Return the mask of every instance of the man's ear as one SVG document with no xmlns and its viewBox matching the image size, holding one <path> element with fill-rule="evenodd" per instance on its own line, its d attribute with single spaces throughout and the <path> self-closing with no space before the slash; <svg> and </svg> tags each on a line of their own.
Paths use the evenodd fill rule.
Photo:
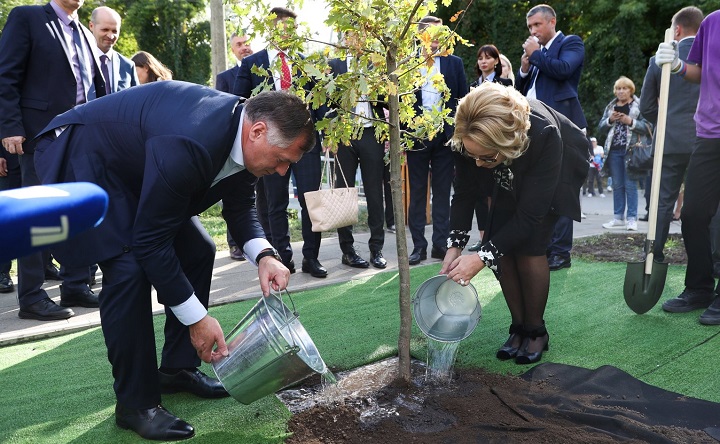
<svg viewBox="0 0 720 444">
<path fill-rule="evenodd" d="M 249 135 L 250 140 L 254 142 L 260 140 L 267 131 L 267 127 L 265 122 L 259 121 L 252 124 Z"/>
</svg>

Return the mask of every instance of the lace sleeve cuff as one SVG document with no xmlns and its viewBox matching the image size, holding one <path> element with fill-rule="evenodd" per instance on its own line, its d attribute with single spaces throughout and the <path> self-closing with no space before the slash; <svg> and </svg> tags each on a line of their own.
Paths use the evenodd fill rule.
<svg viewBox="0 0 720 444">
<path fill-rule="evenodd" d="M 499 259 L 504 255 L 498 251 L 494 244 L 491 241 L 481 246 L 481 248 L 477 254 L 485 264 L 485 265 L 498 275 L 500 274 L 499 265 L 500 267 Z"/>
<path fill-rule="evenodd" d="M 468 242 L 470 238 L 468 231 L 460 230 L 451 230 L 449 236 L 447 240 L 447 248 L 457 248 L 464 249 Z"/>
</svg>

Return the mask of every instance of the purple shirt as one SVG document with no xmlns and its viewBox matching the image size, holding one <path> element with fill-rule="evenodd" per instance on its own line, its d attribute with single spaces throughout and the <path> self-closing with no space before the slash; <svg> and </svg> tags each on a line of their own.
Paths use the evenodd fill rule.
<svg viewBox="0 0 720 444">
<path fill-rule="evenodd" d="M 702 80 L 700 86 L 700 93 L 695 117 L 697 137 L 715 139 L 720 138 L 720 70 L 718 66 L 720 62 L 720 11 L 715 11 L 707 16 L 701 24 L 692 47 L 686 60 L 701 67 Z"/>
<path fill-rule="evenodd" d="M 67 46 L 72 54 L 69 58 L 69 62 L 73 69 L 77 84 L 76 88 L 76 105 L 81 104 L 86 102 L 86 92 L 90 85 L 84 85 L 79 66 L 80 60 L 73 41 L 73 31 L 70 25 L 70 21 L 75 21 L 78 25 L 78 31 L 82 34 L 83 32 L 77 20 L 77 14 L 70 16 L 54 1 L 50 1 L 50 5 L 58 16 Z M 94 65 L 88 60 L 86 56 L 82 63 L 90 67 L 90 75 L 94 77 Z M 89 52 L 89 48 L 85 45 L 86 54 L 93 54 Z"/>
</svg>

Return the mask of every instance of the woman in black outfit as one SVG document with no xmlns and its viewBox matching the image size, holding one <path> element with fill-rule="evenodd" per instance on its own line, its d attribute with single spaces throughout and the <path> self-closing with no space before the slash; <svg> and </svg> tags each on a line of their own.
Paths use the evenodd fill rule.
<svg viewBox="0 0 720 444">
<path fill-rule="evenodd" d="M 498 359 L 514 359 L 517 364 L 535 363 L 541 359 L 543 351 L 548 350 L 549 338 L 545 325 L 544 315 L 549 289 L 549 270 L 545 254 L 557 216 L 567 216 L 580 221 L 579 192 L 587 174 L 588 141 L 583 132 L 567 119 L 541 102 L 527 99 L 514 89 L 486 82 L 471 91 L 458 105 L 455 120 L 455 133 L 450 143 L 458 154 L 456 158 L 457 185 L 451 207 L 451 232 L 448 242 L 448 250 L 440 273 L 464 286 L 484 267 L 491 268 L 499 281 L 511 315 L 510 337 L 497 352 Z M 480 250 L 476 254 L 460 255 L 468 242 L 474 204 L 483 193 L 493 195 L 489 221 Z"/>
</svg>

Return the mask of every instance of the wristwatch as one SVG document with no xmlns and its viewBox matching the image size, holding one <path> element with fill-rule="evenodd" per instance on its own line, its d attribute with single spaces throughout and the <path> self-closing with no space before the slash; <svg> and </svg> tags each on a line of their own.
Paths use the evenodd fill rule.
<svg viewBox="0 0 720 444">
<path fill-rule="evenodd" d="M 259 264 L 260 260 L 261 259 L 268 256 L 272 256 L 273 257 L 282 263 L 282 260 L 277 250 L 273 248 L 269 248 L 261 251 L 257 256 L 255 260 L 255 264 Z"/>
</svg>

